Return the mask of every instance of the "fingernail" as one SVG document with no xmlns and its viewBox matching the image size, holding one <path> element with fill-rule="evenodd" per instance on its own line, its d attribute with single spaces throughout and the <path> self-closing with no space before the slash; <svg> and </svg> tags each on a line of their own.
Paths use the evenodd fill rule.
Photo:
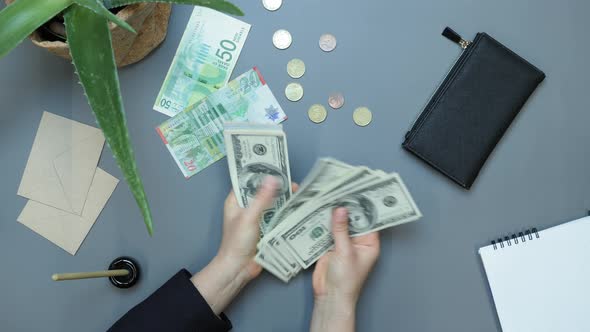
<svg viewBox="0 0 590 332">
<path fill-rule="evenodd" d="M 338 208 L 336 208 L 335 213 L 334 211 L 336 217 L 341 218 L 345 218 L 347 216 L 348 212 L 346 208 L 340 207 Z"/>
<path fill-rule="evenodd" d="M 265 188 L 272 189 L 276 189 L 278 186 L 278 180 L 273 176 L 266 176 L 263 181 L 263 185 Z"/>
</svg>

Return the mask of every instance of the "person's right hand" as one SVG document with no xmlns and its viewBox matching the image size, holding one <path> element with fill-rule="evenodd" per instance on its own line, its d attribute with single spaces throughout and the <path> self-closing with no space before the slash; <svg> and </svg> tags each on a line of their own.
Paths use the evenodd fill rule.
<svg viewBox="0 0 590 332">
<path fill-rule="evenodd" d="M 333 331 L 354 330 L 354 312 L 359 295 L 364 284 L 379 255 L 380 249 L 379 236 L 377 232 L 354 238 L 349 237 L 348 212 L 345 208 L 338 208 L 333 211 L 332 220 L 332 229 L 335 245 L 335 249 L 327 253 L 318 260 L 313 275 L 313 284 L 315 300 L 314 316 L 312 320 L 312 331 L 327 331 L 332 329 L 337 321 L 345 325 Z M 348 324 L 343 322 L 349 320 Z"/>
</svg>

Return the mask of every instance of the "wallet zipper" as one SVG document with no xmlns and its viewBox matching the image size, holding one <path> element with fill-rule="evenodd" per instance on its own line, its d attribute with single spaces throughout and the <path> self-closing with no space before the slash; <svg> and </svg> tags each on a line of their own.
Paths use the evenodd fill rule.
<svg viewBox="0 0 590 332">
<path fill-rule="evenodd" d="M 466 50 L 472 43 L 471 41 L 463 39 L 459 34 L 447 26 L 442 33 L 443 36 L 459 45 L 463 50 Z"/>
<path fill-rule="evenodd" d="M 443 90 L 442 88 L 450 82 L 450 77 L 459 69 L 466 58 L 473 43 L 477 41 L 477 37 L 473 42 L 462 38 L 459 34 L 447 26 L 442 33 L 443 36 L 452 41 L 461 47 L 462 51 L 440 83 L 433 93 L 425 106 L 412 123 L 408 131 L 405 136 L 406 141 L 410 138 L 416 127 L 420 125 L 429 114 L 432 106 L 442 94 Z"/>
</svg>

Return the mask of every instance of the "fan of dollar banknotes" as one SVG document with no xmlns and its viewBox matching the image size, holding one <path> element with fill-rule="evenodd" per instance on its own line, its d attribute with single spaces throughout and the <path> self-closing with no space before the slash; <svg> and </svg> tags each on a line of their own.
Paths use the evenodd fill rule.
<svg viewBox="0 0 590 332">
<path fill-rule="evenodd" d="M 280 125 L 267 125 L 241 122 L 237 123 L 226 123 L 224 127 L 224 137 L 233 189 L 242 207 L 247 207 L 254 198 L 258 187 L 266 176 L 274 176 L 280 180 L 279 192 L 274 206 L 264 212 L 260 223 L 261 239 L 258 243 L 256 261 L 269 272 L 285 282 L 313 264 L 325 253 L 333 248 L 334 243 L 331 233 L 331 212 L 336 207 L 346 207 L 349 212 L 349 232 L 352 237 L 358 236 L 417 220 L 422 216 L 412 197 L 398 174 L 354 166 L 329 158 L 319 159 L 296 193 L 291 193 L 291 180 L 286 136 Z"/>
</svg>

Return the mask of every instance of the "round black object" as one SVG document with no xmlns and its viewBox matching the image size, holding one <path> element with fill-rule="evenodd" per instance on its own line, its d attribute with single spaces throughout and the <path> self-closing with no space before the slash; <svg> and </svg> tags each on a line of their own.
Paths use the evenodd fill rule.
<svg viewBox="0 0 590 332">
<path fill-rule="evenodd" d="M 138 263 L 133 259 L 129 257 L 119 257 L 114 260 L 109 266 L 109 270 L 125 269 L 130 272 L 127 276 L 109 277 L 110 282 L 116 287 L 124 289 L 129 288 L 133 286 L 138 282 L 140 275 L 140 269 Z"/>
</svg>

